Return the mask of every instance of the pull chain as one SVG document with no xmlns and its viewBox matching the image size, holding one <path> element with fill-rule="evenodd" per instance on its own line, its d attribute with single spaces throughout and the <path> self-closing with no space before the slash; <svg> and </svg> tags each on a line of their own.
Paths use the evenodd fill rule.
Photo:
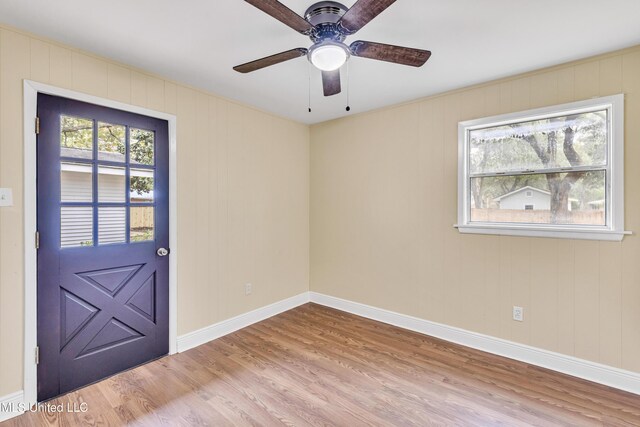
<svg viewBox="0 0 640 427">
<path fill-rule="evenodd" d="M 346 111 L 348 112 L 351 110 L 349 98 L 350 80 L 350 65 L 348 61 L 347 64 L 347 92 L 346 90 L 347 102 Z"/>
<path fill-rule="evenodd" d="M 308 67 L 308 111 L 310 114 L 312 110 L 311 107 L 311 65 L 309 62 Z"/>
</svg>

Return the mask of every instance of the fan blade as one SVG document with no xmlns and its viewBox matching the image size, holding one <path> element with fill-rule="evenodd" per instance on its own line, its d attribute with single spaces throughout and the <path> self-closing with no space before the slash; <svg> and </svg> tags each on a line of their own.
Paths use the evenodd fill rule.
<svg viewBox="0 0 640 427">
<path fill-rule="evenodd" d="M 397 0 L 358 0 L 342 17 L 339 23 L 342 32 L 348 35 L 353 34 L 358 31 L 396 1 Z"/>
<path fill-rule="evenodd" d="M 350 46 L 351 51 L 354 56 L 390 62 L 409 66 L 420 67 L 432 56 L 430 51 L 385 44 L 365 41 L 355 41 Z"/>
<path fill-rule="evenodd" d="M 333 71 L 322 71 L 322 78 L 323 84 L 324 96 L 330 96 L 335 95 L 341 92 L 341 88 L 340 69 Z"/>
<path fill-rule="evenodd" d="M 307 49 L 303 48 L 298 48 L 283 52 L 236 66 L 232 69 L 241 73 L 248 73 L 263 68 L 293 59 L 303 56 L 307 54 Z"/>
<path fill-rule="evenodd" d="M 247 2 L 290 27 L 303 34 L 308 35 L 314 27 L 302 17 L 278 1 L 276 0 L 244 0 Z"/>
</svg>

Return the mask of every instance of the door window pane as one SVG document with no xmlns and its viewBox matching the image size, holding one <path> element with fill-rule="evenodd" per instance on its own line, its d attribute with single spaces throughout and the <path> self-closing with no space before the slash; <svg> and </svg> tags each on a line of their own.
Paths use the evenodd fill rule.
<svg viewBox="0 0 640 427">
<path fill-rule="evenodd" d="M 85 159 L 93 159 L 93 121 L 88 119 L 84 119 L 70 116 L 62 115 L 60 119 L 61 121 L 61 132 L 60 136 L 61 152 L 61 157 L 69 157 Z"/>
<path fill-rule="evenodd" d="M 92 192 L 92 174 L 93 170 L 91 164 L 61 162 L 61 202 L 92 202 L 93 195 Z"/>
<path fill-rule="evenodd" d="M 116 243 L 124 243 L 126 240 L 126 207 L 100 207 L 98 210 L 99 219 L 98 224 L 98 241 L 100 245 Z"/>
<path fill-rule="evenodd" d="M 68 247 L 93 246 L 93 207 L 61 207 L 61 247 Z"/>
<path fill-rule="evenodd" d="M 132 128 L 130 131 L 130 163 L 134 164 L 153 165 L 154 163 L 154 132 L 152 131 L 138 129 Z"/>
<path fill-rule="evenodd" d="M 125 172 L 125 168 L 99 166 L 98 170 L 99 174 L 98 179 L 98 202 L 124 203 L 126 201 Z"/>
<path fill-rule="evenodd" d="M 154 170 L 136 169 L 130 169 L 130 199 L 132 203 L 140 203 L 153 202 L 154 198 L 153 196 L 154 182 Z"/>
<path fill-rule="evenodd" d="M 131 207 L 130 214 L 130 241 L 134 242 L 154 240 L 154 207 L 150 206 L 146 207 Z"/>
<path fill-rule="evenodd" d="M 98 122 L 98 160 L 118 162 L 125 162 L 125 126 L 106 123 L 102 122 Z"/>
</svg>

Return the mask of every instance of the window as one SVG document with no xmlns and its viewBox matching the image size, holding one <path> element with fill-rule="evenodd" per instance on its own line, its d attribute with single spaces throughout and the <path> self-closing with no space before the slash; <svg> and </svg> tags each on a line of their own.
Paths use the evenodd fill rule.
<svg viewBox="0 0 640 427">
<path fill-rule="evenodd" d="M 464 233 L 474 233 L 609 240 L 621 240 L 624 234 L 623 213 L 624 209 L 623 188 L 623 94 L 552 107 L 463 122 L 459 124 L 458 230 Z"/>
<path fill-rule="evenodd" d="M 60 246 L 66 248 L 151 241 L 155 239 L 154 228 L 155 203 L 154 196 L 155 158 L 154 152 L 155 136 L 154 131 L 134 128 L 66 115 L 60 116 L 60 186 L 61 217 Z"/>
</svg>

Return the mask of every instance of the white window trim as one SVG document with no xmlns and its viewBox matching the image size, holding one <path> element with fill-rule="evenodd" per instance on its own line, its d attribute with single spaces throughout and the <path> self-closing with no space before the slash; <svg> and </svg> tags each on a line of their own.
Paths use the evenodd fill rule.
<svg viewBox="0 0 640 427">
<path fill-rule="evenodd" d="M 548 107 L 460 122 L 458 128 L 458 224 L 454 226 L 462 233 L 524 236 L 619 241 L 632 232 L 624 231 L 624 95 L 620 94 Z M 475 129 L 541 119 L 551 116 L 566 115 L 595 110 L 593 109 L 607 109 L 609 121 L 608 165 L 606 174 L 607 196 L 610 201 L 606 207 L 607 226 L 595 226 L 494 223 L 470 222 L 469 172 L 469 132 Z"/>
</svg>

